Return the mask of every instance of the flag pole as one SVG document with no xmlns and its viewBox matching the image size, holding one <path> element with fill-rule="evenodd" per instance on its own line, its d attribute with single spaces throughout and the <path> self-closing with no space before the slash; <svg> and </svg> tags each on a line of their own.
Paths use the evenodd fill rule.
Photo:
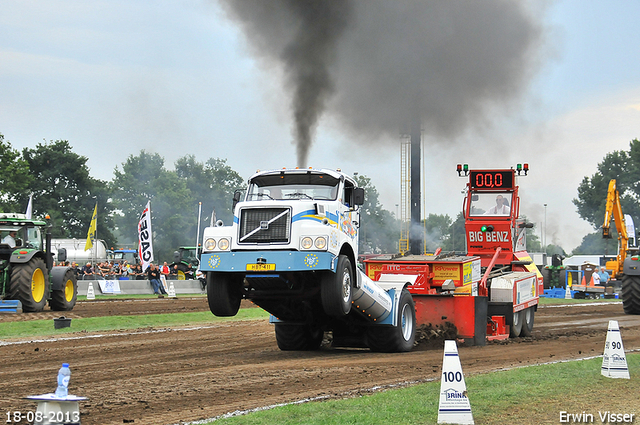
<svg viewBox="0 0 640 425">
<path fill-rule="evenodd" d="M 198 249 L 199 235 L 201 220 L 201 216 L 202 202 L 199 202 L 199 208 L 197 225 L 196 242 L 195 246 L 196 248 L 196 256 L 198 256 Z"/>
</svg>

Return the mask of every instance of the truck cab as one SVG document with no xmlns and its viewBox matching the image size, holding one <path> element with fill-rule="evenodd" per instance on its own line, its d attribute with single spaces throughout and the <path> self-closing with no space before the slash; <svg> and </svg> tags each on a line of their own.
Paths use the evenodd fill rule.
<svg viewBox="0 0 640 425">
<path fill-rule="evenodd" d="M 321 309 L 330 315 L 346 314 L 350 308 L 351 287 L 357 285 L 355 270 L 358 247 L 359 207 L 364 202 L 364 192 L 351 177 L 339 171 L 311 169 L 284 169 L 257 173 L 249 179 L 245 194 L 236 193 L 233 223 L 229 226 L 219 225 L 206 228 L 203 234 L 203 247 L 200 268 L 207 276 L 207 287 L 217 293 L 209 299 L 212 312 L 217 315 L 235 315 L 242 297 L 250 299 L 277 317 L 292 320 L 304 320 L 307 313 L 300 306 L 308 303 L 311 309 Z M 348 271 L 347 275 L 334 290 L 321 291 L 323 277 L 336 275 L 339 266 Z M 344 299 L 336 308 L 335 298 Z"/>
</svg>

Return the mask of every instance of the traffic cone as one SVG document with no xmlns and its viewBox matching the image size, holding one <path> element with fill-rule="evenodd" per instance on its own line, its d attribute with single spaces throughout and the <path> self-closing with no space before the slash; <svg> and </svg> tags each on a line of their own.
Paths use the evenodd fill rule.
<svg viewBox="0 0 640 425">
<path fill-rule="evenodd" d="M 456 340 L 446 340 L 444 350 L 439 407 L 438 412 L 438 424 L 474 424 L 469 400 L 467 396 L 466 386 L 458 354 Z"/>
<path fill-rule="evenodd" d="M 583 274 L 581 282 L 581 285 L 586 287 L 587 286 L 586 281 L 585 275 Z"/>
<path fill-rule="evenodd" d="M 89 282 L 87 290 L 87 300 L 94 300 L 95 298 L 95 294 L 92 282 Z"/>
<path fill-rule="evenodd" d="M 603 357 L 603 361 L 601 369 L 601 374 L 606 377 L 630 379 L 628 368 L 619 328 L 618 322 L 614 320 L 610 320 L 609 322 Z"/>
<path fill-rule="evenodd" d="M 175 288 L 174 285 L 173 281 L 170 280 L 169 282 L 168 295 L 170 298 L 175 298 L 176 296 Z"/>
</svg>

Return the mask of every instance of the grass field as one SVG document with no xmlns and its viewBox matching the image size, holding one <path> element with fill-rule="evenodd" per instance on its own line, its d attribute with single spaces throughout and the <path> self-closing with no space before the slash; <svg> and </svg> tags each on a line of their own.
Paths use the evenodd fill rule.
<svg viewBox="0 0 640 425">
<path fill-rule="evenodd" d="M 266 319 L 270 316 L 264 310 L 256 308 L 241 309 L 235 317 L 222 318 L 214 316 L 209 312 L 198 312 L 140 315 L 122 316 L 109 316 L 86 318 L 74 318 L 71 323 L 71 327 L 59 329 L 54 329 L 52 320 L 36 320 L 0 323 L 0 338 L 47 336 L 77 332 L 94 332 L 114 330 L 124 330 L 151 327 L 159 327 L 193 325 L 201 325 L 224 321 Z"/>
<path fill-rule="evenodd" d="M 476 424 L 506 425 L 517 424 L 560 424 L 560 413 L 580 415 L 588 420 L 592 414 L 593 423 L 603 423 L 599 415 L 607 412 L 633 415 L 634 423 L 640 423 L 640 405 L 638 401 L 640 386 L 637 377 L 640 366 L 640 354 L 627 354 L 631 380 L 605 378 L 599 373 L 603 358 L 527 367 L 504 371 L 465 377 L 473 417 Z M 220 424 L 266 425 L 276 423 L 284 425 L 301 423 L 316 425 L 341 424 L 437 424 L 440 384 L 439 380 L 405 388 L 373 393 L 362 397 L 339 400 L 320 401 L 276 407 L 272 409 L 229 418 L 222 418 L 210 423 Z"/>
</svg>

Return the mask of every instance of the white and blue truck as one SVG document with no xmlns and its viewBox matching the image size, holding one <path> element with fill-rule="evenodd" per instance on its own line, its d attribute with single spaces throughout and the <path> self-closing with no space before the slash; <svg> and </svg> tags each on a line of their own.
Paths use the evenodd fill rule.
<svg viewBox="0 0 640 425">
<path fill-rule="evenodd" d="M 374 282 L 357 267 L 360 209 L 364 202 L 364 191 L 353 178 L 339 171 L 311 169 L 286 169 L 258 172 L 249 179 L 247 189 L 234 193 L 233 222 L 230 227 L 218 222 L 204 230 L 200 270 L 206 274 L 208 303 L 211 311 L 215 316 L 233 316 L 237 314 L 242 299 L 248 299 L 271 314 L 270 320 L 275 326 L 276 341 L 281 350 L 314 350 L 320 348 L 325 332 L 331 331 L 333 347 L 368 347 L 373 351 L 402 352 L 411 350 L 415 342 L 416 320 L 414 302 L 406 287 L 415 282 L 416 276 L 387 273 L 382 273 Z"/>
</svg>

